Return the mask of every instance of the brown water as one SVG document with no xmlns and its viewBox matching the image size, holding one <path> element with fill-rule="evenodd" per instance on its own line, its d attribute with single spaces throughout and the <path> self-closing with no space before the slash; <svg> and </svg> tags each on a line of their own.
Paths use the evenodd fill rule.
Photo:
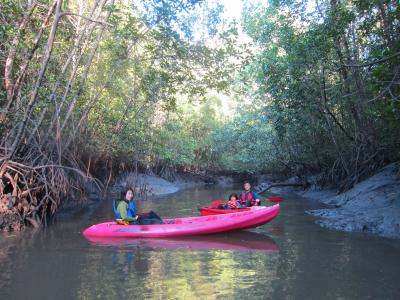
<svg viewBox="0 0 400 300">
<path fill-rule="evenodd" d="M 0 299 L 248 299 L 400 299 L 400 242 L 363 235 L 331 231 L 314 224 L 314 218 L 305 214 L 305 210 L 316 204 L 294 197 L 286 197 L 281 206 L 280 215 L 273 222 L 251 231 L 184 239 L 133 240 L 100 244 L 89 243 L 81 234 L 84 228 L 92 224 L 113 218 L 110 201 L 105 201 L 92 212 L 88 211 L 67 220 L 60 220 L 46 229 L 35 233 L 0 235 Z M 201 188 L 184 191 L 170 197 L 139 203 L 142 210 L 152 209 L 164 217 L 184 216 L 197 214 L 196 206 L 208 204 L 211 198 L 225 199 L 232 190 L 210 189 Z"/>
</svg>

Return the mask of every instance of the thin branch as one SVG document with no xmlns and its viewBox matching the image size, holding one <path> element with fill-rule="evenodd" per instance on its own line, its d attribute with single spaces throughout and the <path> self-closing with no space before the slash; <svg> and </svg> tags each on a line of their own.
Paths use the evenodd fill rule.
<svg viewBox="0 0 400 300">
<path fill-rule="evenodd" d="M 368 63 L 358 65 L 354 65 L 342 64 L 342 66 L 349 68 L 359 68 L 371 66 L 375 64 L 378 64 L 386 61 L 396 57 L 400 55 L 400 51 L 390 56 Z"/>
<path fill-rule="evenodd" d="M 100 24 L 109 26 L 114 27 L 114 25 L 110 23 L 102 21 L 95 20 L 85 16 L 70 12 L 64 12 L 60 14 L 60 18 L 64 16 L 70 15 L 79 17 L 92 22 Z"/>
</svg>

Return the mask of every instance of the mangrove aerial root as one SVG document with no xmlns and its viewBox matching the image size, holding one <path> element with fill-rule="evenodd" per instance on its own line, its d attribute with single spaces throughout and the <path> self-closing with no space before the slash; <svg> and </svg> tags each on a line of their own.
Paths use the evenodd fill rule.
<svg viewBox="0 0 400 300">
<path fill-rule="evenodd" d="M 0 231 L 9 231 L 20 230 L 27 225 L 37 228 L 44 224 L 46 225 L 47 218 L 52 217 L 60 206 L 62 198 L 82 199 L 84 181 L 75 179 L 72 171 L 76 171 L 81 177 L 90 178 L 78 169 L 51 164 L 35 166 L 32 166 L 8 160 L 1 165 L 0 170 Z M 71 191 L 77 191 L 79 195 L 74 195 Z"/>
</svg>

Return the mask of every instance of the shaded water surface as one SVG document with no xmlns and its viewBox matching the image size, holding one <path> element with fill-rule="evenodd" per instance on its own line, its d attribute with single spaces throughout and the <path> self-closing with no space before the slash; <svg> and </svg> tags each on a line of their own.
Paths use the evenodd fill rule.
<svg viewBox="0 0 400 300">
<path fill-rule="evenodd" d="M 110 201 L 105 201 L 92 212 L 84 212 L 70 219 L 57 222 L 46 229 L 35 233 L 0 235 L 0 299 L 249 299 L 400 299 L 400 242 L 358 234 L 352 234 L 326 230 L 314 224 L 314 218 L 305 214 L 304 210 L 316 205 L 295 196 L 287 196 L 281 206 L 280 215 L 273 222 L 251 231 L 246 231 L 228 234 L 179 239 L 102 240 L 89 242 L 80 233 L 91 224 L 113 219 Z M 226 199 L 231 190 L 201 188 L 188 190 L 162 199 L 144 201 L 138 204 L 141 210 L 154 210 L 163 217 L 187 216 L 197 214 L 196 206 L 208 204 L 211 199 Z"/>
</svg>

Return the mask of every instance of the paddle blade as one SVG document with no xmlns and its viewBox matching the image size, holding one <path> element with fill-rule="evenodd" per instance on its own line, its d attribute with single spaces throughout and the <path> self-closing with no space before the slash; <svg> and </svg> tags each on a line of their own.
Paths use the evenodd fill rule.
<svg viewBox="0 0 400 300">
<path fill-rule="evenodd" d="M 224 206 L 225 204 L 225 202 L 221 200 L 213 200 L 211 203 L 210 207 L 213 208 L 217 208 L 221 206 Z"/>
</svg>

